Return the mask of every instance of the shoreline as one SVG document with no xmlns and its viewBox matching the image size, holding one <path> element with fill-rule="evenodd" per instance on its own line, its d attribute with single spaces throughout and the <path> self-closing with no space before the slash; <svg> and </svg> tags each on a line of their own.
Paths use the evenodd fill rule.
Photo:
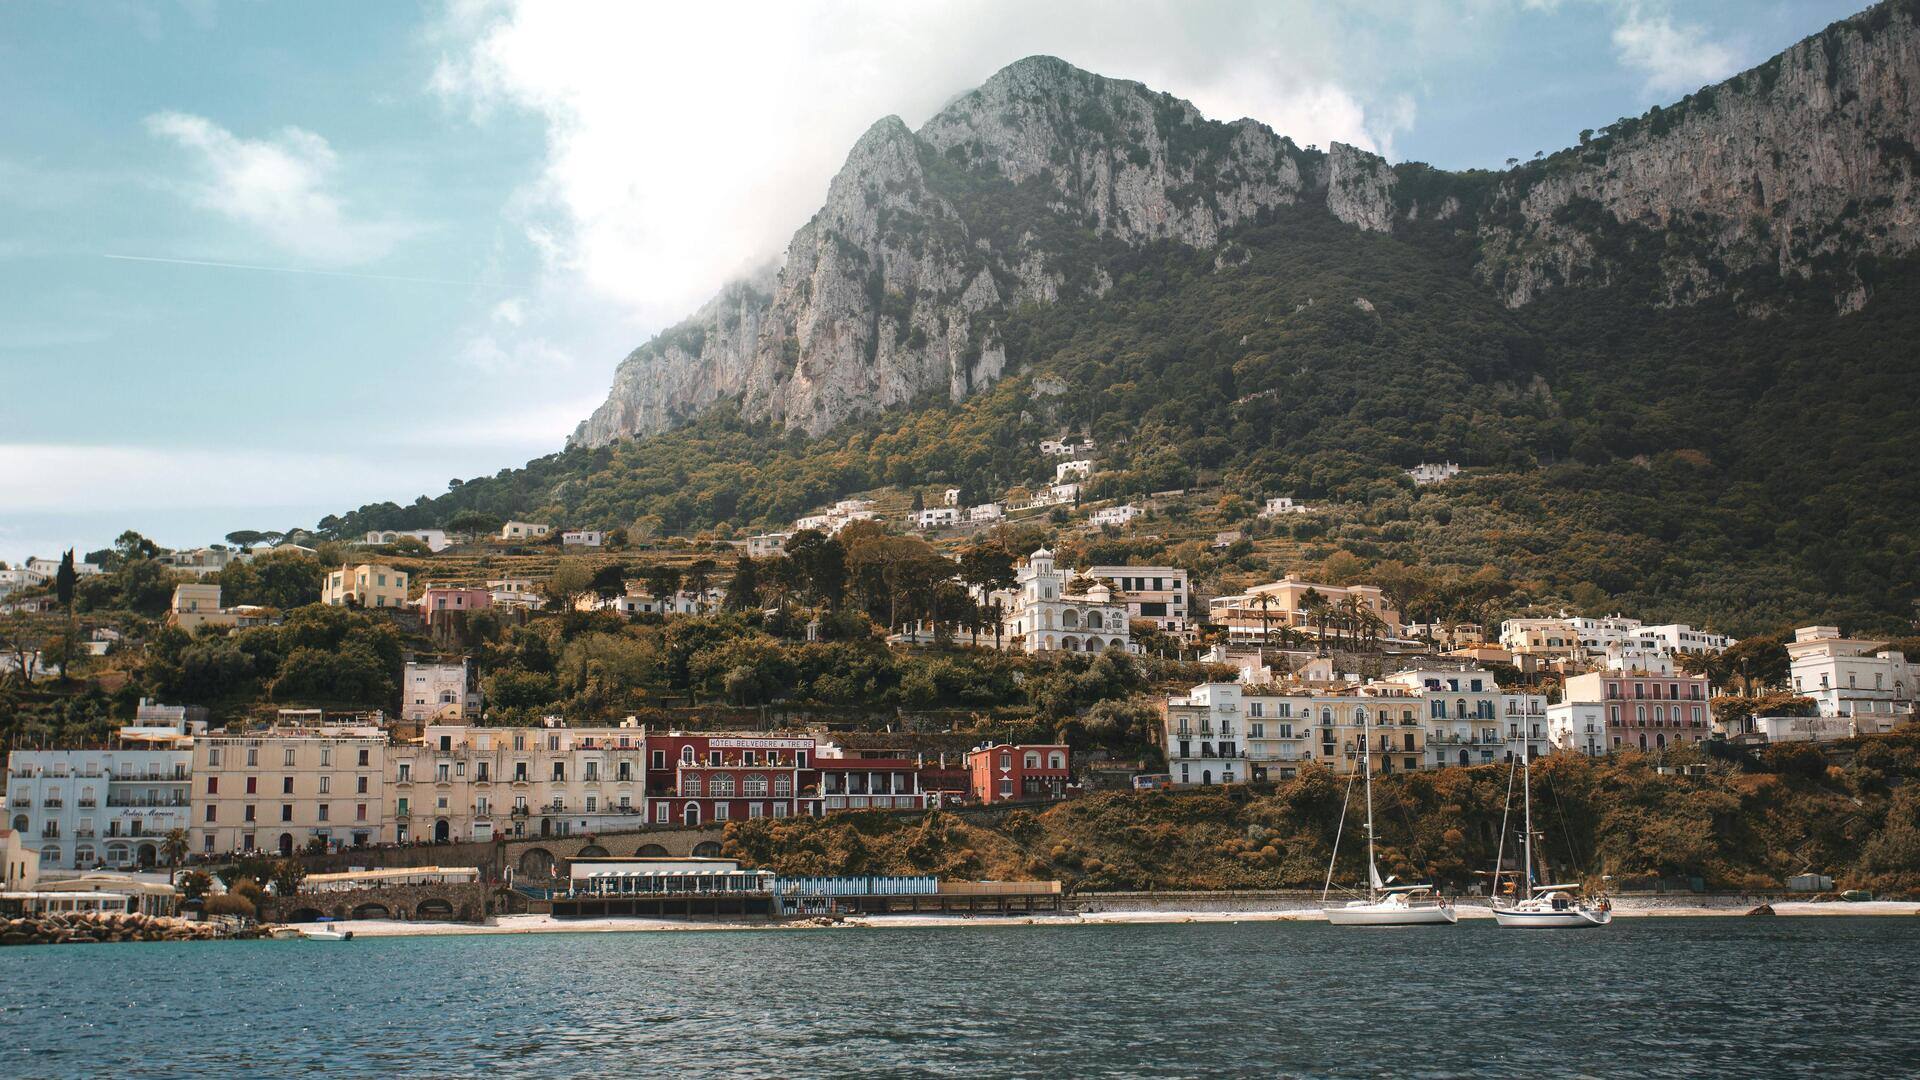
<svg viewBox="0 0 1920 1080">
<path fill-rule="evenodd" d="M 484 924 L 366 920 L 351 920 L 329 923 L 330 928 L 352 931 L 356 938 L 414 937 L 567 933 L 717 932 L 962 927 L 1159 925 L 1255 922 L 1325 922 L 1319 907 L 1233 911 L 1153 910 L 975 916 L 893 915 L 850 916 L 836 923 L 804 918 L 788 922 L 756 921 L 689 921 L 638 917 L 565 920 L 546 915 L 504 915 Z M 1849 902 L 1790 901 L 1771 904 L 1776 917 L 1866 916 L 1920 916 L 1920 902 L 1895 901 Z M 1753 907 L 1656 905 L 1641 906 L 1616 901 L 1614 915 L 1623 919 L 1662 918 L 1745 917 Z M 1492 920 L 1491 908 L 1461 904 L 1459 911 L 1461 920 Z"/>
</svg>

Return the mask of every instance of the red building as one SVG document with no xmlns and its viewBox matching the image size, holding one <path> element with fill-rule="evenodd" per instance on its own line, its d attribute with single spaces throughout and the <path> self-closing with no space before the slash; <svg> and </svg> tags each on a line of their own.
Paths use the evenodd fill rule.
<svg viewBox="0 0 1920 1080">
<path fill-rule="evenodd" d="M 986 803 L 1063 799 L 1070 780 L 1070 750 L 1065 744 L 1000 744 L 977 748 L 968 752 L 967 761 L 971 776 L 971 795 L 977 802 Z"/>
<path fill-rule="evenodd" d="M 646 735 L 648 817 L 656 824 L 696 825 L 714 821 L 796 816 L 804 783 L 817 784 L 813 770 L 814 742 L 810 737 L 753 736 L 712 733 L 667 733 Z"/>
<path fill-rule="evenodd" d="M 492 595 L 488 589 L 482 588 L 428 584 L 418 602 L 425 622 L 430 627 L 456 613 L 465 613 L 489 608 L 492 603 Z"/>
</svg>

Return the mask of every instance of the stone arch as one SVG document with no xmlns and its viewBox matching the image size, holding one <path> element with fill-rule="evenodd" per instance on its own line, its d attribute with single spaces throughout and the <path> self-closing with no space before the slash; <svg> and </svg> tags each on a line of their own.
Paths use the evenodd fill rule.
<svg viewBox="0 0 1920 1080">
<path fill-rule="evenodd" d="M 1114 637 L 1109 643 L 1109 647 L 1115 649 L 1125 649 L 1125 643 L 1120 637 Z"/>
<path fill-rule="evenodd" d="M 290 857 L 294 851 L 294 840 L 291 833 L 282 833 L 279 838 L 278 843 L 278 847 L 280 852 L 283 857 Z"/>
<path fill-rule="evenodd" d="M 1080 641 L 1075 637 L 1069 635 L 1062 638 L 1061 646 L 1065 651 L 1074 652 L 1080 651 Z"/>
<path fill-rule="evenodd" d="M 392 918 L 390 909 L 386 905 L 376 902 L 367 902 L 354 907 L 351 912 L 351 917 L 356 920 L 369 919 L 388 919 Z"/>
<path fill-rule="evenodd" d="M 1077 610 L 1070 608 L 1062 610 L 1060 624 L 1062 629 L 1078 629 L 1080 624 L 1079 614 Z"/>
<path fill-rule="evenodd" d="M 604 858 L 610 855 L 609 849 L 597 844 L 587 844 L 580 849 L 576 857 L 583 858 Z"/>
<path fill-rule="evenodd" d="M 157 847 L 151 843 L 140 843 L 136 850 L 137 861 L 143 867 L 152 867 L 157 865 L 158 859 Z"/>
<path fill-rule="evenodd" d="M 29 828 L 29 819 L 27 815 L 16 815 L 13 821 L 13 831 L 24 833 Z"/>
<path fill-rule="evenodd" d="M 443 898 L 431 897 L 421 901 L 417 906 L 415 913 L 417 919 L 425 921 L 449 921 L 453 919 L 455 910 L 451 902 Z"/>
<path fill-rule="evenodd" d="M 1104 622 L 1101 612 L 1094 610 L 1087 613 L 1085 625 L 1089 629 L 1104 629 Z"/>
<path fill-rule="evenodd" d="M 698 843 L 694 846 L 691 853 L 693 857 L 706 858 L 720 857 L 722 848 L 720 842 L 708 840 Z"/>
<path fill-rule="evenodd" d="M 129 846 L 124 842 L 110 842 L 106 845 L 105 856 L 107 861 L 116 865 L 122 865 L 128 860 L 130 852 Z"/>
<path fill-rule="evenodd" d="M 1469 751 L 1465 749 L 1461 749 L 1458 753 L 1458 763 L 1462 766 L 1466 766 L 1470 764 L 1470 755 Z"/>
<path fill-rule="evenodd" d="M 433 830 L 433 840 L 438 843 L 447 843 L 450 838 L 450 823 L 446 818 L 436 820 Z"/>
<path fill-rule="evenodd" d="M 640 846 L 635 852 L 635 856 L 643 858 L 656 857 L 666 857 L 670 854 L 664 846 L 654 843 L 648 843 Z"/>
<path fill-rule="evenodd" d="M 697 827 L 700 823 L 701 819 L 699 803 L 689 802 L 683 808 L 682 815 L 683 825 L 690 827 Z"/>
<path fill-rule="evenodd" d="M 300 907 L 292 910 L 285 916 L 285 921 L 292 923 L 304 923 L 317 921 L 323 917 L 323 912 L 315 908 L 309 907 Z"/>
<path fill-rule="evenodd" d="M 519 856 L 518 869 L 521 876 L 534 879 L 550 879 L 555 876 L 556 862 L 552 853 L 544 848 L 535 847 L 525 851 Z"/>
</svg>

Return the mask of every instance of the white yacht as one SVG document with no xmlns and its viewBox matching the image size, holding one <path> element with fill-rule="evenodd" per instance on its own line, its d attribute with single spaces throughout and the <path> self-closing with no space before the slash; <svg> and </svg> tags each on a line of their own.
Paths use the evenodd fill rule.
<svg viewBox="0 0 1920 1080">
<path fill-rule="evenodd" d="M 1457 910 L 1430 885 L 1395 885 L 1392 878 L 1383 881 L 1379 874 L 1374 853 L 1374 826 L 1369 749 L 1366 744 L 1369 732 L 1363 713 L 1362 726 L 1361 770 L 1365 777 L 1366 827 L 1368 851 L 1368 890 L 1366 900 L 1355 899 L 1342 906 L 1325 906 L 1322 911 L 1332 925 L 1394 926 L 1453 924 L 1458 920 Z M 1324 906 L 1331 888 L 1334 863 L 1337 858 L 1340 835 L 1337 830 L 1334 852 L 1322 898 Z M 1345 814 L 1343 802 L 1342 827 Z"/>
<path fill-rule="evenodd" d="M 1612 920 L 1611 904 L 1605 899 L 1593 900 L 1584 898 L 1582 885 L 1574 884 L 1534 884 L 1530 787 L 1530 760 L 1523 759 L 1525 817 L 1523 865 L 1517 896 L 1502 896 L 1498 883 L 1503 879 L 1498 860 L 1504 855 L 1505 824 L 1503 815 L 1501 855 L 1497 859 L 1493 879 L 1496 883 L 1492 909 L 1499 926 L 1521 928 L 1582 928 L 1606 925 Z M 1509 806 L 1512 777 L 1510 773 Z"/>
</svg>

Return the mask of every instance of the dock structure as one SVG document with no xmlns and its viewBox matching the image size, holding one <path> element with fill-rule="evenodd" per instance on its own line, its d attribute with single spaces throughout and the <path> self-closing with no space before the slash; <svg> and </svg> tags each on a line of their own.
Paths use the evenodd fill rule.
<svg viewBox="0 0 1920 1080">
<path fill-rule="evenodd" d="M 781 877 L 770 871 L 741 869 L 732 859 L 606 858 L 574 860 L 568 890 L 552 896 L 552 913 L 559 918 L 655 917 L 659 918 L 733 916 L 769 918 L 867 914 L 1014 914 L 1064 911 L 1064 893 L 1059 881 L 943 882 L 932 876 L 888 876 L 884 875 Z"/>
</svg>

